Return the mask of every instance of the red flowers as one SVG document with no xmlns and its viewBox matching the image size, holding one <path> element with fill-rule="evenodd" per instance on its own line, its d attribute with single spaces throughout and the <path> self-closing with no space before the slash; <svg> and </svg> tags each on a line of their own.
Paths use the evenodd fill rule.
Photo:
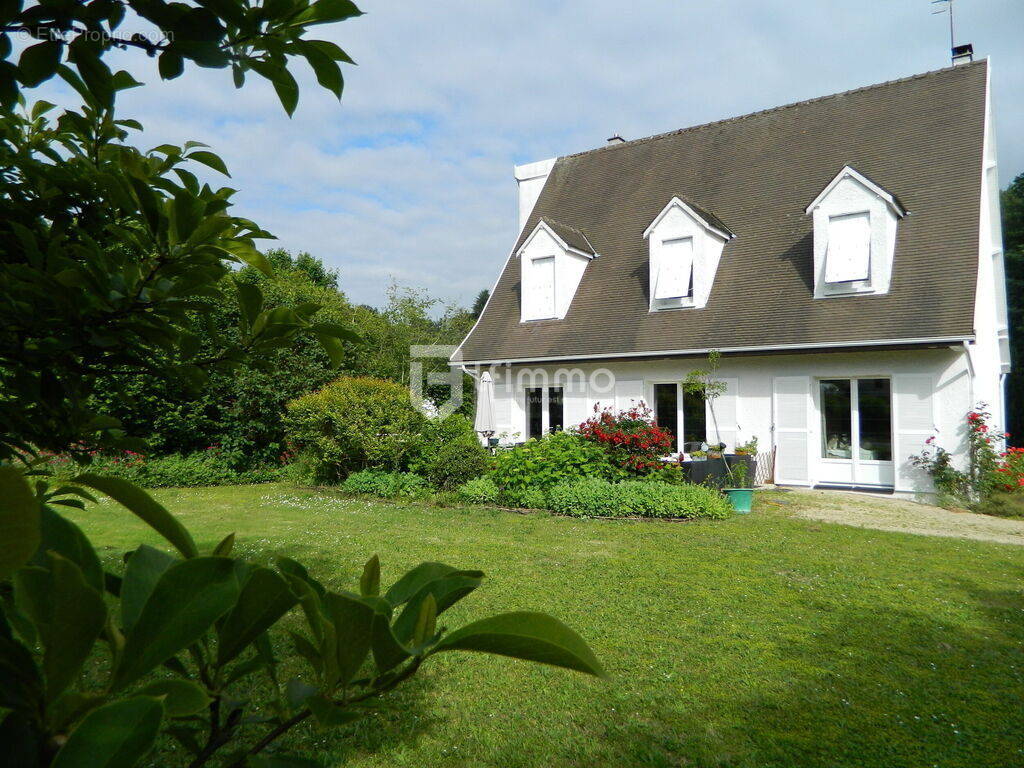
<svg viewBox="0 0 1024 768">
<path fill-rule="evenodd" d="M 627 410 L 616 413 L 611 407 L 599 411 L 595 405 L 595 415 L 580 425 L 576 431 L 584 438 L 602 444 L 620 467 L 637 474 L 645 474 L 662 466 L 660 458 L 672 450 L 673 436 L 655 424 L 650 409 L 642 403 Z"/>
</svg>

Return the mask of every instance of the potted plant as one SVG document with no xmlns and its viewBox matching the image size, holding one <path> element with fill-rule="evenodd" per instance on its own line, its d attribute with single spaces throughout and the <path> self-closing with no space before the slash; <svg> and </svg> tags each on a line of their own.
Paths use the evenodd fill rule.
<svg viewBox="0 0 1024 768">
<path fill-rule="evenodd" d="M 690 453 L 689 456 L 691 461 L 705 461 L 709 455 L 703 450 L 698 450 Z"/>
<path fill-rule="evenodd" d="M 722 488 L 723 492 L 728 498 L 735 511 L 745 514 L 751 511 L 754 492 L 753 485 L 746 463 L 739 463 L 729 468 L 729 475 L 733 486 Z"/>
</svg>

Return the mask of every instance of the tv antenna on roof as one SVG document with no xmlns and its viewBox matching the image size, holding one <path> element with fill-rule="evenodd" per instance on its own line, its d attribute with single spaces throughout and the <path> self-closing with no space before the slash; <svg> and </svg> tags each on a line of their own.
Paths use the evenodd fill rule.
<svg viewBox="0 0 1024 768">
<path fill-rule="evenodd" d="M 931 0 L 931 5 L 945 5 L 936 10 L 932 11 L 932 15 L 942 14 L 948 12 L 949 16 L 950 42 L 950 50 L 952 51 L 955 46 L 954 6 L 954 0 Z"/>
</svg>

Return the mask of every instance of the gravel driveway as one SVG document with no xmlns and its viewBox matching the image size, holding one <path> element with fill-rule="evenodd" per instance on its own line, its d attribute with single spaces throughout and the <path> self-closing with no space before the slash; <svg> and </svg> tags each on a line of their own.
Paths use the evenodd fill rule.
<svg viewBox="0 0 1024 768">
<path fill-rule="evenodd" d="M 765 493 L 762 503 L 772 510 L 792 514 L 804 518 L 874 529 L 927 535 L 973 539 L 1020 545 L 1024 545 L 1024 520 L 1002 518 L 968 512 L 956 512 L 933 506 L 883 496 L 832 490 L 786 490 Z"/>
</svg>

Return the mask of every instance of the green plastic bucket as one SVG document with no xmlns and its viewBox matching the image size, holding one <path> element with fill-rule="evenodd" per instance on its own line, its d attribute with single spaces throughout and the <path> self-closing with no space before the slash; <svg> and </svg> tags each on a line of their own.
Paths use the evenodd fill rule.
<svg viewBox="0 0 1024 768">
<path fill-rule="evenodd" d="M 751 512 L 754 490 L 746 488 L 726 488 L 722 490 L 728 498 L 734 510 L 739 513 L 747 513 Z"/>
</svg>

